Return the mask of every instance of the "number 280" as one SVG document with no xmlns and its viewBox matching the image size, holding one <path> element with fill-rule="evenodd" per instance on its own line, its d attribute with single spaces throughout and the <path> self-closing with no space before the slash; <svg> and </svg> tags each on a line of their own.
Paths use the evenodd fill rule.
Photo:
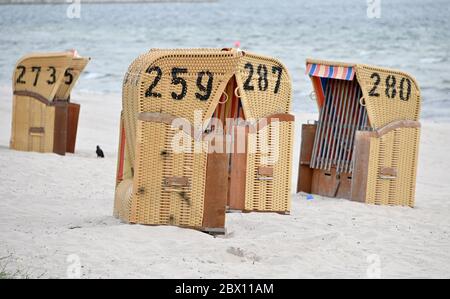
<svg viewBox="0 0 450 299">
<path fill-rule="evenodd" d="M 388 75 L 385 79 L 385 93 L 386 97 L 394 99 L 398 93 L 401 100 L 406 101 L 410 100 L 411 94 L 411 88 L 412 88 L 410 79 L 406 78 L 401 78 L 401 79 L 399 84 L 397 88 L 397 80 L 396 76 L 392 75 Z M 372 73 L 370 78 L 374 80 L 373 84 L 373 88 L 369 92 L 369 96 L 376 97 L 381 97 L 377 89 L 381 81 L 380 73 Z"/>
</svg>

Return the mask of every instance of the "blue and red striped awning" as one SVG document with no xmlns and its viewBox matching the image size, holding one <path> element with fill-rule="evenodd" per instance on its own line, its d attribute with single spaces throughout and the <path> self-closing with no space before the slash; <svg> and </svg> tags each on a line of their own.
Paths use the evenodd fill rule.
<svg viewBox="0 0 450 299">
<path fill-rule="evenodd" d="M 334 66 L 324 65 L 312 63 L 308 63 L 306 69 L 306 74 L 316 77 L 338 79 L 352 81 L 355 75 L 355 71 L 353 67 L 338 66 Z"/>
</svg>

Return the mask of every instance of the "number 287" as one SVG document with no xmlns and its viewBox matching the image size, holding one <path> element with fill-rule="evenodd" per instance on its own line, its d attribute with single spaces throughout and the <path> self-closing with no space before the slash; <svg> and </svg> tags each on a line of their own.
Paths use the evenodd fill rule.
<svg viewBox="0 0 450 299">
<path fill-rule="evenodd" d="M 171 69 L 172 86 L 174 84 L 174 89 L 171 93 L 172 100 L 180 100 L 184 99 L 188 91 L 188 82 L 182 77 L 188 74 L 188 68 L 175 67 Z M 214 78 L 214 74 L 207 70 L 198 72 L 196 82 L 197 91 L 194 96 L 201 101 L 206 101 L 210 98 L 212 91 Z M 153 80 L 148 87 L 145 93 L 146 97 L 162 98 L 162 94 L 156 90 L 159 83 L 162 78 L 163 72 L 159 66 L 150 66 L 146 71 L 147 74 L 154 74 L 155 76 Z M 257 66 L 258 82 L 258 89 L 261 91 L 267 91 L 269 87 L 268 71 L 267 66 L 262 64 Z M 254 72 L 254 68 L 251 63 L 247 63 L 244 67 L 248 72 L 248 76 L 243 85 L 243 89 L 246 91 L 251 91 L 256 90 L 252 83 Z M 277 79 L 273 88 L 275 94 L 279 93 L 282 74 L 282 67 L 272 66 L 272 74 L 277 74 Z"/>
</svg>

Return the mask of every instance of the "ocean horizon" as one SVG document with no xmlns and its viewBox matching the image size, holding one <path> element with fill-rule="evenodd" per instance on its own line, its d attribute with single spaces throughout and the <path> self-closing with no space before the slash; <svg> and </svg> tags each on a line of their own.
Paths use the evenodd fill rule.
<svg viewBox="0 0 450 299">
<path fill-rule="evenodd" d="M 233 47 L 238 40 L 243 50 L 252 51 L 278 58 L 287 66 L 293 81 L 293 110 L 297 112 L 316 112 L 316 106 L 308 99 L 312 89 L 309 78 L 305 74 L 305 58 L 313 58 L 371 64 L 400 69 L 409 73 L 416 78 L 422 90 L 423 101 L 422 118 L 450 121 L 450 70 L 449 66 L 450 30 L 448 19 L 449 5 L 445 0 L 381 1 L 381 18 L 369 18 L 367 1 L 345 0 L 338 2 L 327 0 L 318 3 L 311 1 L 285 1 L 261 0 L 256 7 L 252 1 L 219 1 L 203 3 L 144 3 L 86 4 L 81 1 L 79 18 L 68 13 L 70 3 L 62 5 L 41 4 L 25 5 L 0 5 L 0 86 L 10 86 L 14 65 L 20 57 L 30 52 L 62 51 L 75 48 L 82 56 L 90 56 L 92 60 L 78 82 L 74 92 L 121 93 L 123 76 L 134 58 L 152 48 L 187 48 L 210 47 L 214 48 Z"/>
</svg>

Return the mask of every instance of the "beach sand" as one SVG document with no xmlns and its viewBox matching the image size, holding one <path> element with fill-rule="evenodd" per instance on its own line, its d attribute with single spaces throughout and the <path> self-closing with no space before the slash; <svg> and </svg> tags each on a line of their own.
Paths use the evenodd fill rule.
<svg viewBox="0 0 450 299">
<path fill-rule="evenodd" d="M 313 200 L 307 200 L 304 194 L 292 195 L 292 215 L 264 214 L 227 214 L 227 236 L 215 237 L 194 230 L 171 227 L 155 227 L 124 224 L 112 217 L 118 137 L 118 123 L 122 97 L 118 94 L 111 95 L 75 93 L 72 98 L 81 105 L 81 109 L 76 154 L 63 157 L 58 155 L 13 151 L 8 148 L 10 135 L 12 98 L 10 87 L 0 87 L 0 259 L 0 268 L 21 277 L 64 278 L 73 276 L 73 268 L 80 266 L 80 276 L 84 278 L 362 278 L 371 277 L 392 278 L 450 278 L 450 188 L 448 171 L 450 167 L 450 124 L 423 120 L 415 208 L 365 205 L 341 199 L 332 199 L 315 196 Z M 302 124 L 316 115 L 297 114 L 297 135 Z M 293 171 L 293 183 L 297 176 L 299 138 L 297 136 Z M 100 145 L 105 152 L 106 159 L 96 159 L 95 145 Z"/>
</svg>

